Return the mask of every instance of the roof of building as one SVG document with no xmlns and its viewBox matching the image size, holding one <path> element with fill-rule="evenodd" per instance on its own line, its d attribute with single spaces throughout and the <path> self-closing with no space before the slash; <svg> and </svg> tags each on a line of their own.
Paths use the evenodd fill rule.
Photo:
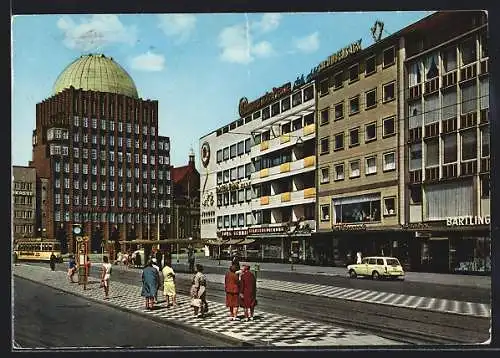
<svg viewBox="0 0 500 358">
<path fill-rule="evenodd" d="M 138 98 L 138 93 L 135 85 L 129 74 L 116 62 L 111 57 L 107 57 L 102 54 L 91 54 L 80 56 L 65 68 L 57 78 L 53 87 L 53 93 L 54 95 L 71 86 L 77 89 L 120 94 L 135 98 Z"/>
<path fill-rule="evenodd" d="M 176 167 L 172 167 L 172 172 L 171 170 L 172 176 L 172 181 L 175 183 L 179 183 L 187 174 L 192 172 L 196 170 L 193 166 L 187 165 L 186 166 Z"/>
</svg>

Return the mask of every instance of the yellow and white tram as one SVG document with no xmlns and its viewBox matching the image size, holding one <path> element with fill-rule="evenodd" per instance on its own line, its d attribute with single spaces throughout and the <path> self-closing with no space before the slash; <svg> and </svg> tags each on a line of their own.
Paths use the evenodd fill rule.
<svg viewBox="0 0 500 358">
<path fill-rule="evenodd" d="M 52 240 L 43 239 L 39 238 L 34 238 L 30 239 L 23 239 L 15 241 L 14 250 L 14 260 L 37 261 L 50 261 L 50 257 L 53 252 L 56 257 L 58 262 L 62 262 L 61 247 L 59 242 Z"/>
</svg>

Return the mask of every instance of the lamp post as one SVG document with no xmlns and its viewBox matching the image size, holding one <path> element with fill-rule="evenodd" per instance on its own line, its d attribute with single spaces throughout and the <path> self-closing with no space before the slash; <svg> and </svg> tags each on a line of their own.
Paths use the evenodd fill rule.
<svg viewBox="0 0 500 358">
<path fill-rule="evenodd" d="M 151 202 L 150 200 L 147 210 L 148 208 L 148 240 L 150 240 L 150 212 Z M 151 190 L 153 195 L 154 198 L 157 190 L 155 186 L 153 186 Z"/>
<path fill-rule="evenodd" d="M 157 230 L 158 250 L 160 249 L 160 243 L 159 245 L 160 237 L 160 212 L 162 211 L 163 207 L 162 203 L 159 202 L 158 204 L 157 217 Z"/>
</svg>

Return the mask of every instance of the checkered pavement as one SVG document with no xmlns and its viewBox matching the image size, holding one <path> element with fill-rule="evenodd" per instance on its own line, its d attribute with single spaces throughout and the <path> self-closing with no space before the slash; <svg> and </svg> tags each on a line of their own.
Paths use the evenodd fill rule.
<svg viewBox="0 0 500 358">
<path fill-rule="evenodd" d="M 86 290 L 81 286 L 69 282 L 65 272 L 59 271 L 51 271 L 47 268 L 25 264 L 13 266 L 14 275 L 30 279 L 66 292 L 73 293 L 105 303 L 111 306 L 122 307 L 144 314 L 154 316 L 167 322 L 176 322 L 221 335 L 225 335 L 241 341 L 259 345 L 276 346 L 337 346 L 346 345 L 350 346 L 367 345 L 397 345 L 401 343 L 373 335 L 340 327 L 322 324 L 271 313 L 264 312 L 256 309 L 254 321 L 228 321 L 228 310 L 225 305 L 217 302 L 208 301 L 210 312 L 203 318 L 194 317 L 188 296 L 178 295 L 178 307 L 166 307 L 164 302 L 158 304 L 155 310 L 151 311 L 144 309 L 144 299 L 139 295 L 142 287 L 119 282 L 111 281 L 110 288 L 110 300 L 104 300 L 102 291 L 99 287 L 99 282 L 91 277 Z"/>
<path fill-rule="evenodd" d="M 392 293 L 371 290 L 355 289 L 326 285 L 304 283 L 262 279 L 258 279 L 258 288 L 272 290 L 304 294 L 332 298 L 402 307 L 439 312 L 472 316 L 487 317 L 491 317 L 491 306 L 487 304 L 435 298 Z M 206 276 L 208 281 L 218 283 L 224 284 L 224 275 L 208 273 Z M 175 274 L 180 278 L 190 278 L 191 275 L 180 273 Z"/>
</svg>

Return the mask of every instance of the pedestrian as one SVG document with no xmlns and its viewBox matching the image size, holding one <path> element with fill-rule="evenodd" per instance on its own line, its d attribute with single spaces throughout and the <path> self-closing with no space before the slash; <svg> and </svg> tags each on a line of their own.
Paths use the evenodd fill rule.
<svg viewBox="0 0 500 358">
<path fill-rule="evenodd" d="M 165 256 L 164 266 L 162 270 L 163 278 L 163 291 L 166 301 L 166 306 L 169 307 L 170 305 L 170 299 L 173 307 L 177 306 L 176 297 L 175 274 L 174 270 L 171 266 L 171 260 Z"/>
<path fill-rule="evenodd" d="M 237 270 L 235 265 L 232 263 L 227 274 L 226 272 L 225 279 L 226 304 L 229 309 L 230 314 L 229 318 L 233 321 L 240 319 L 237 317 L 239 305 L 239 278 L 236 272 Z"/>
<path fill-rule="evenodd" d="M 151 261 L 152 261 L 152 267 L 156 269 L 159 275 L 159 284 L 161 287 L 161 285 L 163 281 L 162 277 L 162 273 L 158 265 L 157 260 L 154 256 Z M 154 303 L 157 304 L 158 302 L 158 290 L 154 298 Z"/>
<path fill-rule="evenodd" d="M 85 266 L 85 282 L 87 285 L 88 281 L 88 278 L 90 274 L 91 266 L 91 262 L 89 256 L 87 256 L 87 260 Z"/>
<path fill-rule="evenodd" d="M 157 265 L 158 265 L 160 271 L 160 273 L 163 267 L 163 263 L 162 258 L 163 260 L 163 255 L 161 251 L 159 250 L 158 250 L 155 255 Z"/>
<path fill-rule="evenodd" d="M 362 260 L 362 254 L 359 250 L 356 255 L 357 255 L 356 265 L 357 264 L 361 264 Z"/>
<path fill-rule="evenodd" d="M 239 258 L 237 253 L 234 253 L 234 254 L 231 261 L 232 264 L 235 265 L 236 269 L 236 271 L 239 271 L 240 269 L 240 265 Z"/>
<path fill-rule="evenodd" d="M 195 317 L 203 317 L 204 314 L 208 312 L 208 303 L 206 300 L 206 287 L 207 281 L 205 276 L 203 273 L 204 269 L 202 265 L 198 264 L 195 267 L 196 272 L 193 277 L 192 284 L 190 292 L 191 300 L 191 305 L 193 308 Z"/>
<path fill-rule="evenodd" d="M 245 317 L 247 321 L 253 320 L 254 314 L 254 309 L 257 304 L 256 293 L 256 279 L 254 275 L 250 270 L 250 265 L 243 265 L 242 273 L 240 280 L 240 293 L 241 305 L 244 309 Z"/>
<path fill-rule="evenodd" d="M 142 263 L 141 260 L 141 256 L 139 252 L 137 252 L 135 256 L 134 263 L 135 267 L 140 267 Z"/>
<path fill-rule="evenodd" d="M 145 305 L 146 309 L 151 310 L 154 308 L 154 300 L 158 290 L 159 286 L 159 275 L 157 270 L 153 267 L 153 263 L 150 259 L 144 268 L 142 272 L 142 289 L 141 294 L 145 299 Z"/>
<path fill-rule="evenodd" d="M 50 258 L 50 267 L 52 271 L 55 271 L 55 266 L 57 258 L 56 257 L 54 253 L 55 252 L 52 252 Z"/>
<path fill-rule="evenodd" d="M 73 280 L 74 274 L 76 273 L 77 267 L 76 261 L 73 255 L 71 255 L 69 256 L 68 269 L 68 274 L 67 272 L 68 277 L 71 282 L 71 283 L 75 283 L 76 281 Z"/>
<path fill-rule="evenodd" d="M 108 256 L 104 256 L 103 258 L 103 262 L 101 270 L 101 286 L 104 290 L 104 299 L 109 299 L 110 277 L 112 270 L 112 265 L 109 261 Z"/>
<path fill-rule="evenodd" d="M 191 273 L 195 272 L 195 253 L 193 248 L 191 244 L 188 247 L 188 254 L 189 272 Z"/>
</svg>

